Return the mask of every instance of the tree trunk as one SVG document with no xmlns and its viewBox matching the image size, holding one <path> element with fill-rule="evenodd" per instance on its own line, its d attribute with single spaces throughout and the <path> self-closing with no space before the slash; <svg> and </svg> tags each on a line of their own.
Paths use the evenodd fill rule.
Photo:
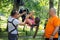
<svg viewBox="0 0 60 40">
<path fill-rule="evenodd" d="M 24 6 L 24 1 L 22 0 L 14 0 L 13 9 L 16 9 L 18 11 L 20 7 L 20 6 Z"/>
<path fill-rule="evenodd" d="M 57 14 L 59 18 L 60 8 L 60 0 L 58 2 L 58 9 Z"/>
<path fill-rule="evenodd" d="M 2 2 L 1 4 L 2 0 L 0 0 L 0 9 L 2 6 L 1 7 Z"/>
<path fill-rule="evenodd" d="M 49 0 L 49 8 L 55 7 L 54 6 L 54 0 Z"/>
<path fill-rule="evenodd" d="M 17 4 L 17 0 L 14 0 L 13 9 L 16 9 L 18 12 L 19 8 L 19 5 Z"/>
</svg>

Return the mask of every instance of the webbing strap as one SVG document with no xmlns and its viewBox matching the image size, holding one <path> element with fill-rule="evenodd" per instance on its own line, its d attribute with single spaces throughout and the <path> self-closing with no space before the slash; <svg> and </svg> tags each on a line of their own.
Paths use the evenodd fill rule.
<svg viewBox="0 0 60 40">
<path fill-rule="evenodd" d="M 8 23 L 12 23 L 12 25 L 13 25 L 15 29 L 14 29 L 7 33 L 10 33 L 17 29 L 17 25 L 16 27 L 13 22 L 15 19 L 11 20 L 13 21 L 8 21 Z"/>
</svg>

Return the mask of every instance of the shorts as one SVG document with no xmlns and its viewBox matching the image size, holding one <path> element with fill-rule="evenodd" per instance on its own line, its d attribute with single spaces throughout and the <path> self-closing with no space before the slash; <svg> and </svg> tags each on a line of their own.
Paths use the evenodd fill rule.
<svg viewBox="0 0 60 40">
<path fill-rule="evenodd" d="M 18 40 L 18 35 L 16 34 L 8 34 L 8 40 Z"/>
</svg>

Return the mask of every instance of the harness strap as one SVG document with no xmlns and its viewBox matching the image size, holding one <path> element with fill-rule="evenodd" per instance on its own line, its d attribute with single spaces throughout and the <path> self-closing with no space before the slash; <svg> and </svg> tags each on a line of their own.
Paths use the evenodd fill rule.
<svg viewBox="0 0 60 40">
<path fill-rule="evenodd" d="M 11 20 L 13 21 L 8 21 L 8 23 L 11 23 L 14 27 L 16 29 L 14 29 L 7 33 L 12 34 L 10 33 L 17 29 L 17 25 L 16 27 L 13 22 L 15 19 Z"/>
</svg>

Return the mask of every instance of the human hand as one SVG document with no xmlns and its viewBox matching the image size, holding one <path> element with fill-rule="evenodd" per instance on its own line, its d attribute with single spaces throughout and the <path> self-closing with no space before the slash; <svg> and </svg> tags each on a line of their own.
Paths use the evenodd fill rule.
<svg viewBox="0 0 60 40">
<path fill-rule="evenodd" d="M 52 35 L 49 39 L 49 40 L 53 40 L 53 36 Z"/>
<path fill-rule="evenodd" d="M 24 12 L 23 15 L 27 13 L 25 12 Z"/>
</svg>

